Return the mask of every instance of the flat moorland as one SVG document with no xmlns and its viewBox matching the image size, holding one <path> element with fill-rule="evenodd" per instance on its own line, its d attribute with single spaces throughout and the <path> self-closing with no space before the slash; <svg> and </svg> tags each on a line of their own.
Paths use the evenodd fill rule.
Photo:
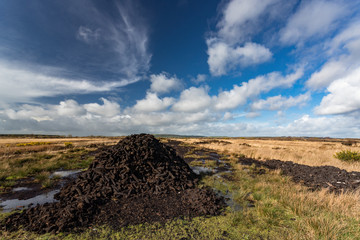
<svg viewBox="0 0 360 240">
<path fill-rule="evenodd" d="M 348 150 L 357 152 L 360 151 L 360 141 L 338 140 L 335 139 L 331 141 L 311 140 L 302 140 L 294 138 L 293 140 L 270 138 L 266 139 L 246 138 L 236 138 L 214 139 L 213 138 L 189 139 L 179 139 L 185 143 L 209 148 L 223 153 L 236 154 L 242 154 L 248 157 L 261 160 L 274 159 L 285 161 L 292 161 L 296 163 L 312 166 L 322 166 L 326 165 L 333 166 L 350 171 L 360 171 L 360 162 L 354 162 L 350 163 L 339 160 L 334 155 L 339 152 Z"/>
<path fill-rule="evenodd" d="M 161 138 L 162 142 L 175 148 L 178 154 L 184 158 L 187 163 L 195 169 L 207 169 L 202 174 L 200 186 L 209 186 L 226 198 L 227 206 L 222 215 L 212 217 L 178 218 L 162 223 L 146 223 L 115 228 L 110 226 L 98 225 L 77 233 L 71 232 L 52 234 L 38 234 L 20 229 L 16 231 L 1 231 L 0 237 L 4 239 L 360 239 L 360 192 L 356 186 L 360 181 L 354 178 L 358 175 L 350 171 L 360 172 L 360 165 L 355 161 L 343 161 L 335 157 L 338 152 L 344 151 L 359 152 L 360 147 L 359 143 L 342 140 L 326 141 L 318 140 L 314 141 L 297 139 L 197 138 Z M 115 144 L 120 138 L 16 139 L 0 139 L 0 176 L 2 191 L 10 191 L 18 182 L 31 176 L 36 181 L 44 181 L 43 186 L 51 188 L 51 184 L 46 184 L 46 178 L 36 177 L 40 174 L 48 176 L 54 171 L 60 169 L 79 169 L 86 168 L 94 158 L 94 154 L 99 148 Z M 353 188 L 335 188 L 340 191 L 332 191 L 332 185 L 337 184 L 337 180 L 329 174 L 329 184 L 317 184 L 318 179 L 311 175 L 324 174 L 324 168 L 311 168 L 311 167 L 331 166 L 340 171 L 342 177 L 352 176 L 346 184 L 352 184 Z M 302 181 L 302 175 L 294 177 L 292 169 L 300 166 L 304 168 L 310 168 L 308 182 L 314 181 L 316 188 L 311 188 Z M 273 162 L 265 162 L 272 159 L 276 159 L 282 162 L 289 161 L 299 164 L 280 164 L 278 168 L 271 168 Z M 12 213 L 0 213 L 1 221 Z M 339 180 L 339 186 L 346 183 Z"/>
</svg>

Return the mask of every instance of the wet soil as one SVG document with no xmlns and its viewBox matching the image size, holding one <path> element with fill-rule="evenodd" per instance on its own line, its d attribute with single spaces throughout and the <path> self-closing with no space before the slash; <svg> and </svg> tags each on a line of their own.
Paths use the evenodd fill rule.
<svg viewBox="0 0 360 240">
<path fill-rule="evenodd" d="M 215 161 L 217 166 L 213 169 L 208 169 L 204 163 L 204 166 L 198 166 L 201 167 L 205 167 L 203 172 L 206 173 L 206 172 L 213 173 L 215 172 L 218 173 L 229 171 L 231 170 L 231 166 L 227 163 L 221 159 L 226 156 L 221 155 L 214 151 L 210 149 L 204 148 L 199 148 L 195 146 L 185 145 L 180 141 L 174 140 L 168 140 L 167 145 L 170 146 L 175 149 L 177 154 L 183 158 L 186 163 L 191 164 L 191 162 L 196 161 L 201 161 L 205 163 L 205 161 Z M 187 155 L 190 151 L 193 154 Z M 196 158 L 190 156 L 195 155 L 196 155 Z M 196 169 L 196 167 L 192 168 Z"/>
<path fill-rule="evenodd" d="M 223 198 L 216 195 L 213 190 L 206 188 L 198 188 L 199 175 L 195 174 L 183 159 L 177 155 L 174 149 L 161 143 L 151 135 L 141 134 L 127 137 L 111 148 L 102 149 L 97 155 L 87 171 L 81 172 L 76 179 L 62 188 L 55 196 L 58 202 L 41 205 L 27 209 L 20 213 L 15 213 L 6 218 L 0 225 L 2 229 L 9 231 L 16 230 L 20 228 L 40 233 L 51 232 L 55 233 L 60 232 L 79 231 L 98 224 L 106 224 L 112 226 L 124 226 L 130 224 L 159 221 L 160 222 L 179 217 L 191 217 L 203 215 L 216 215 L 221 214 L 225 204 Z"/>
<path fill-rule="evenodd" d="M 311 166 L 294 163 L 290 161 L 271 160 L 261 161 L 249 158 L 241 158 L 237 161 L 241 164 L 246 165 L 255 165 L 257 168 L 262 167 L 273 170 L 280 169 L 282 174 L 285 175 L 290 176 L 294 182 L 303 184 L 308 187 L 312 190 L 318 190 L 322 188 L 326 188 L 331 192 L 340 193 L 345 191 L 349 191 L 357 189 L 360 187 L 360 172 L 351 172 L 331 166 Z M 256 169 L 252 172 L 255 174 L 264 174 L 266 170 L 262 169 Z"/>
</svg>

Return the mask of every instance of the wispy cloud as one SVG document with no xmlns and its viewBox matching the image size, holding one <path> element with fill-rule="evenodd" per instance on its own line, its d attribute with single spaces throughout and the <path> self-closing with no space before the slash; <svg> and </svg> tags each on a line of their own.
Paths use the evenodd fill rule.
<svg viewBox="0 0 360 240">
<path fill-rule="evenodd" d="M 93 30 L 89 28 L 84 26 L 80 26 L 77 33 L 77 38 L 80 40 L 85 42 L 89 44 L 95 43 L 99 40 L 100 36 L 101 29 L 97 29 Z"/>
<path fill-rule="evenodd" d="M 316 38 L 318 39 L 331 32 L 330 30 L 334 30 L 338 20 L 345 16 L 347 12 L 347 6 L 341 1 L 333 1 L 313 0 L 311 1 L 303 1 L 296 12 L 289 20 L 286 26 L 280 33 L 280 42 L 287 44 L 303 44 L 305 40 L 307 40 L 310 38 Z"/>
<path fill-rule="evenodd" d="M 33 66 L 30 65 L 26 67 L 19 64 L 0 62 L 0 102 L 7 103 L 30 101 L 35 98 L 42 97 L 51 97 L 72 94 L 83 94 L 97 92 L 105 92 L 113 90 L 119 87 L 123 87 L 139 79 L 127 79 L 111 82 L 95 82 L 84 79 L 73 79 L 59 76 L 59 70 L 46 70 L 37 65 Z"/>
</svg>

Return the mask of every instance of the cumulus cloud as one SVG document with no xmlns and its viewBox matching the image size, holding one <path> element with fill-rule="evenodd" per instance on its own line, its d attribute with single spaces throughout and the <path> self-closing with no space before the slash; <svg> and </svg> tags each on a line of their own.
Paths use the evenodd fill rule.
<svg viewBox="0 0 360 240">
<path fill-rule="evenodd" d="M 59 116 L 78 116 L 84 114 L 85 112 L 84 108 L 78 104 L 75 100 L 68 100 L 64 101 L 61 101 L 59 105 L 55 106 L 54 105 L 54 110 L 56 111 Z"/>
<path fill-rule="evenodd" d="M 272 56 L 271 51 L 265 46 L 250 40 L 253 34 L 257 32 L 259 28 L 258 20 L 260 16 L 271 11 L 270 9 L 277 4 L 280 0 L 257 0 L 253 1 L 241 0 L 230 0 L 222 10 L 221 8 L 222 17 L 217 26 L 217 32 L 211 34 L 206 41 L 208 49 L 208 64 L 212 75 L 217 76 L 225 75 L 232 70 L 238 70 L 245 67 L 262 63 L 270 60 Z"/>
<path fill-rule="evenodd" d="M 278 110 L 284 110 L 288 108 L 300 105 L 300 106 L 304 104 L 310 100 L 310 93 L 306 93 L 293 97 L 291 96 L 287 98 L 280 95 L 271 97 L 269 97 L 266 99 L 262 99 L 255 102 L 251 104 L 251 109 L 256 111 L 265 110 L 273 110 L 271 111 Z"/>
<path fill-rule="evenodd" d="M 348 117 L 343 116 L 325 117 L 312 117 L 306 114 L 300 118 L 284 126 L 278 127 L 277 131 L 281 134 L 281 133 L 286 136 L 290 135 L 295 136 L 305 136 L 340 137 L 357 137 L 360 132 L 359 123 L 355 120 L 356 118 L 350 116 Z M 283 134 L 287 132 L 292 134 Z"/>
<path fill-rule="evenodd" d="M 207 90 L 203 87 L 195 88 L 197 87 L 192 87 L 188 89 L 187 89 L 182 92 L 178 101 L 174 104 L 172 108 L 174 111 L 183 112 L 197 112 L 202 111 L 207 108 L 211 105 L 211 98 L 208 94 Z"/>
<path fill-rule="evenodd" d="M 250 42 L 245 43 L 243 47 L 234 47 L 222 42 L 215 39 L 208 39 L 207 42 L 208 48 L 207 52 L 209 56 L 208 61 L 209 68 L 212 75 L 217 76 L 225 75 L 227 73 L 231 70 L 237 67 L 244 67 L 265 62 L 271 59 L 272 55 L 269 49 L 259 44 L 254 43 Z"/>
<path fill-rule="evenodd" d="M 358 30 L 358 21 L 354 21 L 348 25 L 345 29 L 336 35 L 332 40 L 327 43 L 327 51 L 331 58 L 322 66 L 320 70 L 313 73 L 306 83 L 306 85 L 309 89 L 318 91 L 326 89 L 325 95 L 321 101 L 320 105 L 314 109 L 316 114 L 326 115 L 331 114 L 347 114 L 360 110 L 360 103 L 359 96 L 360 86 L 359 82 L 360 68 L 360 30 Z"/>
<path fill-rule="evenodd" d="M 207 77 L 207 75 L 205 74 L 199 74 L 195 77 L 197 78 L 192 78 L 191 81 L 196 84 L 202 83 L 206 81 Z"/>
<path fill-rule="evenodd" d="M 329 33 L 336 23 L 338 19 L 342 18 L 347 12 L 345 3 L 338 1 L 311 0 L 313 1 L 303 1 L 299 7 L 296 13 L 291 17 L 286 26 L 281 32 L 280 37 L 280 42 L 288 44 L 295 44 L 302 43 L 306 40 L 313 37 L 317 38 Z"/>
<path fill-rule="evenodd" d="M 355 115 L 324 117 L 312 117 L 308 115 L 304 115 L 298 119 L 286 124 L 278 125 L 273 125 L 270 121 L 265 123 L 250 121 L 249 122 L 243 121 L 239 123 L 229 122 L 224 122 L 225 119 L 232 119 L 235 115 L 227 111 L 225 114 L 215 114 L 209 110 L 194 112 L 174 112 L 170 111 L 162 112 L 135 112 L 128 110 L 121 111 L 119 105 L 115 102 L 102 98 L 103 104 L 94 103 L 80 104 L 70 99 L 54 105 L 45 105 L 39 106 L 26 104 L 4 110 L 0 110 L 0 131 L 3 133 L 34 133 L 87 135 L 123 135 L 143 132 L 158 133 L 195 134 L 209 136 L 219 135 L 230 136 L 258 136 L 260 132 L 264 136 L 317 136 L 348 137 L 357 137 L 360 133 L 360 124 L 357 120 L 359 115 Z"/>
<path fill-rule="evenodd" d="M 273 72 L 266 75 L 260 76 L 243 83 L 239 86 L 240 85 L 234 85 L 233 89 L 226 91 L 221 92 L 216 98 L 215 103 L 215 109 L 220 110 L 231 109 L 235 108 L 240 105 L 243 105 L 247 102 L 248 98 L 256 96 L 262 93 L 267 92 L 275 88 L 281 87 L 282 88 L 288 88 L 292 86 L 298 79 L 302 77 L 303 73 L 302 69 L 300 69 L 295 72 L 291 74 L 284 76 L 277 72 Z"/>
<path fill-rule="evenodd" d="M 327 89 L 329 93 L 323 98 L 319 106 L 314 109 L 317 114 L 343 114 L 352 112 L 360 110 L 360 83 L 359 79 L 360 73 L 360 67 L 349 73 L 347 76 L 338 79 L 331 83 Z"/>
<path fill-rule="evenodd" d="M 120 105 L 117 103 L 116 102 L 112 102 L 104 98 L 100 98 L 103 103 L 103 105 L 97 104 L 99 103 L 94 103 L 84 104 L 84 108 L 88 113 L 93 114 L 98 116 L 109 117 L 113 117 L 119 114 L 120 114 Z"/>
<path fill-rule="evenodd" d="M 150 88 L 151 91 L 157 93 L 167 93 L 173 90 L 177 90 L 182 88 L 182 84 L 180 80 L 175 76 L 172 77 L 165 73 L 161 73 L 156 75 L 154 74 L 150 76 L 151 85 Z"/>
<path fill-rule="evenodd" d="M 147 92 L 145 99 L 139 100 L 138 100 L 133 108 L 134 110 L 142 112 L 148 112 L 161 111 L 166 109 L 171 105 L 174 103 L 174 98 L 168 97 L 166 97 L 162 99 L 159 98 L 156 93 Z"/>
</svg>

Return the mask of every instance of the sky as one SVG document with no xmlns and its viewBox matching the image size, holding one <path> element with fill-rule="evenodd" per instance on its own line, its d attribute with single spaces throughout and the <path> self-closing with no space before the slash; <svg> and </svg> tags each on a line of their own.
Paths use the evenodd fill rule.
<svg viewBox="0 0 360 240">
<path fill-rule="evenodd" d="M 106 1 L 88 0 L 64 0 L 44 1 L 0 0 L 0 134 L 54 134 L 79 136 L 100 135 L 112 136 L 142 133 L 214 136 L 292 136 L 360 138 L 360 1 L 336 0 L 161 0 L 110 0 Z"/>
</svg>

